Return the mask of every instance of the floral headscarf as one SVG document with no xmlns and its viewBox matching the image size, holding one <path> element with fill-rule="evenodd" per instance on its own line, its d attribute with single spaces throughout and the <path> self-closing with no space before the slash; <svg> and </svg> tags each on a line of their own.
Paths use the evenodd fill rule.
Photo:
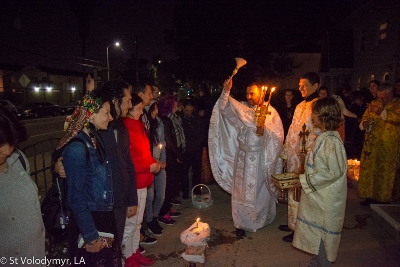
<svg viewBox="0 0 400 267">
<path fill-rule="evenodd" d="M 73 114 L 67 117 L 64 125 L 64 129 L 66 132 L 62 138 L 57 148 L 58 150 L 64 146 L 84 128 L 88 126 L 89 122 L 89 117 L 100 109 L 103 103 L 103 101 L 100 97 L 96 97 L 93 93 L 89 92 L 84 97 L 82 101 L 77 105 Z"/>
</svg>

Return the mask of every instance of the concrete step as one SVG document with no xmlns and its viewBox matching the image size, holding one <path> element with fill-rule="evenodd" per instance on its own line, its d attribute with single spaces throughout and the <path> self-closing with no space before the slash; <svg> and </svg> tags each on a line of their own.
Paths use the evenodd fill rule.
<svg viewBox="0 0 400 267">
<path fill-rule="evenodd" d="M 370 206 L 373 219 L 377 221 L 387 232 L 397 240 L 400 241 L 400 205 L 386 204 L 371 204 Z"/>
</svg>

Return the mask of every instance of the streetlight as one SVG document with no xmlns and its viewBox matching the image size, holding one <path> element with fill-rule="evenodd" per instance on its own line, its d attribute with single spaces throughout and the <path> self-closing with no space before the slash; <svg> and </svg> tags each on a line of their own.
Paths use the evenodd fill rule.
<svg viewBox="0 0 400 267">
<path fill-rule="evenodd" d="M 106 49 L 107 53 L 107 68 L 108 76 L 107 80 L 109 81 L 109 69 L 110 71 L 109 64 L 109 57 L 108 48 L 112 46 L 113 45 L 118 46 L 120 45 L 119 42 L 115 42 L 115 43 L 108 46 L 107 47 Z"/>
</svg>

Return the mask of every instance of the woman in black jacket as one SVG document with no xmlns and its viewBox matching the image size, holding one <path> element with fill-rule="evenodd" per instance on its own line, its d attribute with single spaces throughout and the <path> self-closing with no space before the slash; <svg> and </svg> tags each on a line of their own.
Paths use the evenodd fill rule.
<svg viewBox="0 0 400 267">
<path fill-rule="evenodd" d="M 165 96 L 159 100 L 159 114 L 164 124 L 164 128 L 166 147 L 166 167 L 167 181 L 164 204 L 160 212 L 159 222 L 166 224 L 174 224 L 175 222 L 169 218 L 170 205 L 178 205 L 182 203 L 174 198 L 179 196 L 179 183 L 180 171 L 183 161 L 183 154 L 186 147 L 186 143 L 180 119 L 176 114 L 178 105 L 178 99 L 174 96 Z"/>
</svg>

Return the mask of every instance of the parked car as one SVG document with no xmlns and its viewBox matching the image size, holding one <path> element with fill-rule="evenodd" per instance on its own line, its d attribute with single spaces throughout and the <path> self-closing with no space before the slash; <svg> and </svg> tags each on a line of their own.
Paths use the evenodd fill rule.
<svg viewBox="0 0 400 267">
<path fill-rule="evenodd" d="M 18 111 L 16 107 L 8 100 L 0 100 L 0 106 L 2 106 L 9 110 L 12 113 L 16 116 L 18 116 Z"/>
<path fill-rule="evenodd" d="M 74 101 L 70 102 L 64 105 L 60 106 L 61 114 L 64 115 L 69 115 L 73 113 L 78 103 L 78 101 Z"/>
<path fill-rule="evenodd" d="M 57 116 L 61 114 L 61 111 L 59 106 L 49 102 L 31 102 L 22 107 L 19 111 L 19 113 L 21 117 L 27 117 L 36 118 L 48 116 Z"/>
</svg>

